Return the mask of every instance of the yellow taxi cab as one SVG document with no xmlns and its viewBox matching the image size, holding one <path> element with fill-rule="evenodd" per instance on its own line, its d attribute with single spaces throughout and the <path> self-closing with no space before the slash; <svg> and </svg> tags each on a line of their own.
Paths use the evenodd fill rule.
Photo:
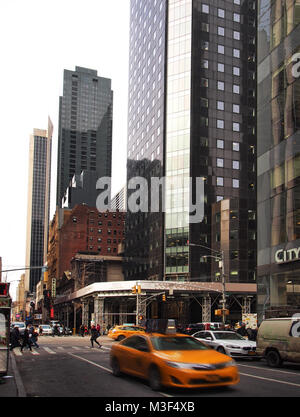
<svg viewBox="0 0 300 417">
<path fill-rule="evenodd" d="M 164 324 L 165 330 L 153 329 L 158 326 L 147 326 L 146 332 L 138 334 L 128 337 L 112 347 L 110 354 L 110 364 L 112 369 L 113 375 L 118 376 L 124 373 L 148 380 L 150 387 L 154 390 L 160 390 L 163 386 L 188 388 L 211 387 L 234 385 L 238 383 L 240 379 L 237 367 L 235 361 L 230 357 L 224 354 L 218 352 L 202 342 L 188 335 L 176 333 L 175 323 L 171 324 L 170 319 L 167 325 Z"/>
<path fill-rule="evenodd" d="M 145 333 L 145 329 L 143 327 L 134 325 L 135 324 L 129 325 L 131 324 L 124 324 L 122 325 L 118 325 L 114 327 L 115 328 L 109 330 L 108 334 L 108 338 L 109 337 L 117 341 L 120 341 L 134 334 L 143 333 Z"/>
<path fill-rule="evenodd" d="M 155 391 L 160 390 L 163 386 L 189 388 L 212 387 L 234 385 L 238 383 L 240 379 L 238 370 L 235 361 L 230 357 L 216 351 L 202 342 L 188 335 L 176 333 L 175 323 L 173 324 L 169 321 L 168 325 L 164 325 L 165 330 L 155 329 L 148 326 L 145 332 L 128 337 L 116 345 L 112 346 L 110 354 L 110 364 L 112 369 L 113 375 L 118 376 L 124 373 L 148 380 L 150 387 Z"/>
</svg>

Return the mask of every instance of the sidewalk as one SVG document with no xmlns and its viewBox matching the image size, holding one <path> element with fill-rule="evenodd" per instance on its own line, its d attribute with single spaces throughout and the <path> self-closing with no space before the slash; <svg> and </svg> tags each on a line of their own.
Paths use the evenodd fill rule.
<svg viewBox="0 0 300 417">
<path fill-rule="evenodd" d="M 26 397 L 26 395 L 23 384 L 21 379 L 17 368 L 15 359 L 14 354 L 10 351 L 9 364 L 8 375 L 1 380 L 0 387 L 0 398 L 5 397 Z"/>
</svg>

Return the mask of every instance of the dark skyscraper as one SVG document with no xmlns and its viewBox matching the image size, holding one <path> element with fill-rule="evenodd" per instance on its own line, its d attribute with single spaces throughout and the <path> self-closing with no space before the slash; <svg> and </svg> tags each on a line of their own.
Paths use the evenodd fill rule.
<svg viewBox="0 0 300 417">
<path fill-rule="evenodd" d="M 167 183 L 165 191 L 165 213 L 128 213 L 126 221 L 126 242 L 125 255 L 129 261 L 125 270 L 126 279 L 141 279 L 216 282 L 220 281 L 220 273 L 215 270 L 215 262 L 203 256 L 223 251 L 226 283 L 246 284 L 255 291 L 256 287 L 255 267 L 256 263 L 256 66 L 256 2 L 247 0 L 210 1 L 188 0 L 131 0 L 130 42 L 128 158 L 128 180 L 136 176 L 144 177 L 149 181 L 151 177 L 165 177 Z M 195 198 L 189 183 L 189 179 L 201 178 L 204 182 L 204 219 L 193 225 L 188 219 L 191 197 Z M 220 210 L 235 214 L 228 218 L 228 230 L 224 230 L 220 221 Z M 245 286 L 241 285 L 240 289 L 242 294 Z"/>
<path fill-rule="evenodd" d="M 260 318 L 291 315 L 300 311 L 300 135 L 300 0 L 265 0 L 259 2 L 258 17 L 258 169 L 258 260 L 257 264 L 258 278 L 258 312 Z"/>
<path fill-rule="evenodd" d="M 49 118 L 48 126 L 48 130 L 35 129 L 30 138 L 29 165 L 28 190 L 27 227 L 26 252 L 26 267 L 40 267 L 44 265 L 46 261 L 48 238 L 50 200 L 51 161 L 52 137 L 53 127 Z M 36 284 L 40 281 L 41 273 L 41 269 L 26 270 L 25 279 L 25 290 L 31 292 L 35 290 Z"/>
<path fill-rule="evenodd" d="M 113 93 L 111 89 L 111 80 L 97 76 L 97 71 L 76 66 L 75 71 L 64 70 L 64 80 L 63 95 L 60 99 L 59 118 L 58 149 L 57 197 L 57 205 L 61 207 L 63 198 L 66 191 L 74 174 L 80 175 L 82 171 L 88 171 L 95 172 L 98 177 L 111 176 L 112 144 L 112 125 L 113 103 Z"/>
</svg>

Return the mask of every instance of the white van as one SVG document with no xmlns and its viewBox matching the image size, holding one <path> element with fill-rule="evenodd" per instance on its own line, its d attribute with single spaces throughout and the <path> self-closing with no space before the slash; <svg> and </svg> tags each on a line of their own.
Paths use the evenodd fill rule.
<svg viewBox="0 0 300 417">
<path fill-rule="evenodd" d="M 272 367 L 280 367 L 284 361 L 300 363 L 300 317 L 295 317 L 289 318 L 279 318 L 269 319 L 262 322 L 258 330 L 256 351 L 258 356 L 264 357 L 267 361 L 268 365 Z"/>
</svg>

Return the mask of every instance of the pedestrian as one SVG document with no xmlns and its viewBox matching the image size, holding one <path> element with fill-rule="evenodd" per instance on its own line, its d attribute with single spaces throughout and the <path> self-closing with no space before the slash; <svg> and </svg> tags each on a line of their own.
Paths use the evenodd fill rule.
<svg viewBox="0 0 300 417">
<path fill-rule="evenodd" d="M 88 335 L 89 331 L 88 332 L 88 328 L 85 324 L 84 328 L 84 332 L 86 336 Z"/>
<path fill-rule="evenodd" d="M 85 326 L 82 324 L 80 327 L 80 333 L 82 337 L 84 337 L 85 331 Z"/>
<path fill-rule="evenodd" d="M 237 330 L 237 333 L 244 337 L 247 337 L 248 335 L 245 323 L 241 323 L 241 327 Z"/>
<path fill-rule="evenodd" d="M 101 334 L 100 332 L 101 328 L 99 324 L 97 324 L 96 328 L 99 334 L 100 336 Z"/>
<path fill-rule="evenodd" d="M 29 330 L 31 336 L 30 338 L 31 344 L 35 346 L 37 348 L 39 348 L 39 346 L 37 342 L 38 340 L 38 332 L 36 328 L 32 327 L 31 326 L 30 332 Z"/>
<path fill-rule="evenodd" d="M 42 326 L 39 326 L 39 336 L 42 336 L 43 332 L 43 330 Z"/>
<path fill-rule="evenodd" d="M 12 331 L 10 336 L 11 338 L 11 344 L 10 348 L 11 352 L 15 347 L 20 347 L 20 334 L 18 326 L 14 326 L 13 330 Z"/>
<path fill-rule="evenodd" d="M 29 351 L 32 351 L 30 338 L 29 329 L 26 327 L 24 332 L 22 345 L 21 348 L 21 352 L 23 351 L 24 347 L 28 346 L 27 347 L 31 350 Z"/>
<path fill-rule="evenodd" d="M 94 346 L 94 342 L 99 346 L 97 347 L 101 348 L 101 344 L 98 343 L 97 339 L 100 335 L 98 331 L 97 330 L 96 326 L 93 325 L 91 329 L 91 339 L 90 337 L 91 344 L 93 349 Z"/>
</svg>

